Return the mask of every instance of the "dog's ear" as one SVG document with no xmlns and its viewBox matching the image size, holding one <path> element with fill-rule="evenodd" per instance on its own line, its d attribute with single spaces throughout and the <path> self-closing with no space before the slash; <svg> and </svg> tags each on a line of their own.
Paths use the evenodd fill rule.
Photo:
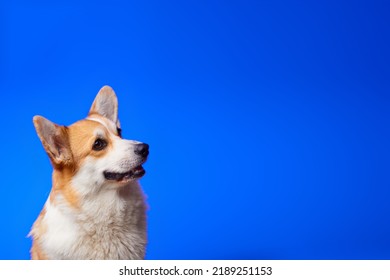
<svg viewBox="0 0 390 280">
<path fill-rule="evenodd" d="M 107 118 L 117 124 L 118 123 L 118 101 L 115 93 L 113 89 L 109 86 L 103 86 L 98 93 L 93 103 L 89 112 L 89 115 L 94 114 L 98 114 Z"/>
<path fill-rule="evenodd" d="M 72 158 L 69 143 L 67 132 L 67 128 L 56 124 L 41 116 L 34 116 L 33 121 L 35 127 L 38 135 L 42 143 L 44 148 L 48 155 L 54 165 L 66 165 L 70 163 Z"/>
</svg>

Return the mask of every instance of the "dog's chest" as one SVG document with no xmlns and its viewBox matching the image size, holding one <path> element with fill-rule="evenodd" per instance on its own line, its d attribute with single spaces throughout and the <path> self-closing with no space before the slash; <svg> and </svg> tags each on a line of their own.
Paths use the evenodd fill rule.
<svg viewBox="0 0 390 280">
<path fill-rule="evenodd" d="M 134 199 L 131 201 L 116 201 L 111 198 L 106 201 L 95 201 L 91 204 L 86 203 L 81 211 L 75 215 L 73 209 L 48 205 L 45 220 L 47 230 L 42 244 L 49 258 L 58 259 L 142 259 L 144 256 L 144 249 L 146 241 L 146 233 L 145 208 L 142 200 L 138 199 Z"/>
</svg>

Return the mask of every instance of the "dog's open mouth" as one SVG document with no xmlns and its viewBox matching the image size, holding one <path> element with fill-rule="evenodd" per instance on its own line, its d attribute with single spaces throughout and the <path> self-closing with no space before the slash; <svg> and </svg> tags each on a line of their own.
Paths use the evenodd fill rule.
<svg viewBox="0 0 390 280">
<path fill-rule="evenodd" d="M 142 177 L 145 173 L 145 172 L 144 168 L 140 165 L 129 171 L 124 173 L 119 173 L 104 171 L 104 175 L 105 179 L 110 180 L 114 180 L 119 182 L 121 181 L 125 181 Z"/>
</svg>

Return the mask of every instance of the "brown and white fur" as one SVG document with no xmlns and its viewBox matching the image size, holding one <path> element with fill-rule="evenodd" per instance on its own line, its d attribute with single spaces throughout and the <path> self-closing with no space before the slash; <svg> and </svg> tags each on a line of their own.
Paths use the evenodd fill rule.
<svg viewBox="0 0 390 280">
<path fill-rule="evenodd" d="M 100 90 L 93 103 L 87 118 L 79 121 L 67 127 L 58 125 L 40 116 L 35 116 L 33 120 L 37 133 L 49 157 L 53 167 L 52 182 L 52 189 L 43 209 L 34 224 L 30 233 L 33 240 L 31 251 L 31 259 L 143 259 L 145 255 L 146 237 L 146 206 L 144 196 L 137 179 L 143 176 L 145 172 L 142 167 L 148 156 L 148 145 L 135 141 L 126 140 L 121 138 L 118 116 L 118 104 L 116 95 L 110 87 L 106 86 Z"/>
</svg>

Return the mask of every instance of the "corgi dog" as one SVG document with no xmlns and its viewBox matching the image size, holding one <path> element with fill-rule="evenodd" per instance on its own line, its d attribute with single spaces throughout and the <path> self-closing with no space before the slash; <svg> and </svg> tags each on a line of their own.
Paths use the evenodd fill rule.
<svg viewBox="0 0 390 280">
<path fill-rule="evenodd" d="M 34 126 L 53 167 L 51 192 L 41 212 L 33 225 L 29 236 L 32 236 L 31 259 L 144 259 L 147 240 L 146 206 L 145 198 L 138 181 L 145 173 L 142 166 L 148 158 L 149 148 L 147 144 L 122 138 L 120 124 L 118 118 L 118 103 L 117 98 L 112 88 L 105 85 L 98 93 L 91 107 L 87 117 L 69 126 L 60 126 L 40 116 L 34 116 L 33 120 Z"/>
</svg>

